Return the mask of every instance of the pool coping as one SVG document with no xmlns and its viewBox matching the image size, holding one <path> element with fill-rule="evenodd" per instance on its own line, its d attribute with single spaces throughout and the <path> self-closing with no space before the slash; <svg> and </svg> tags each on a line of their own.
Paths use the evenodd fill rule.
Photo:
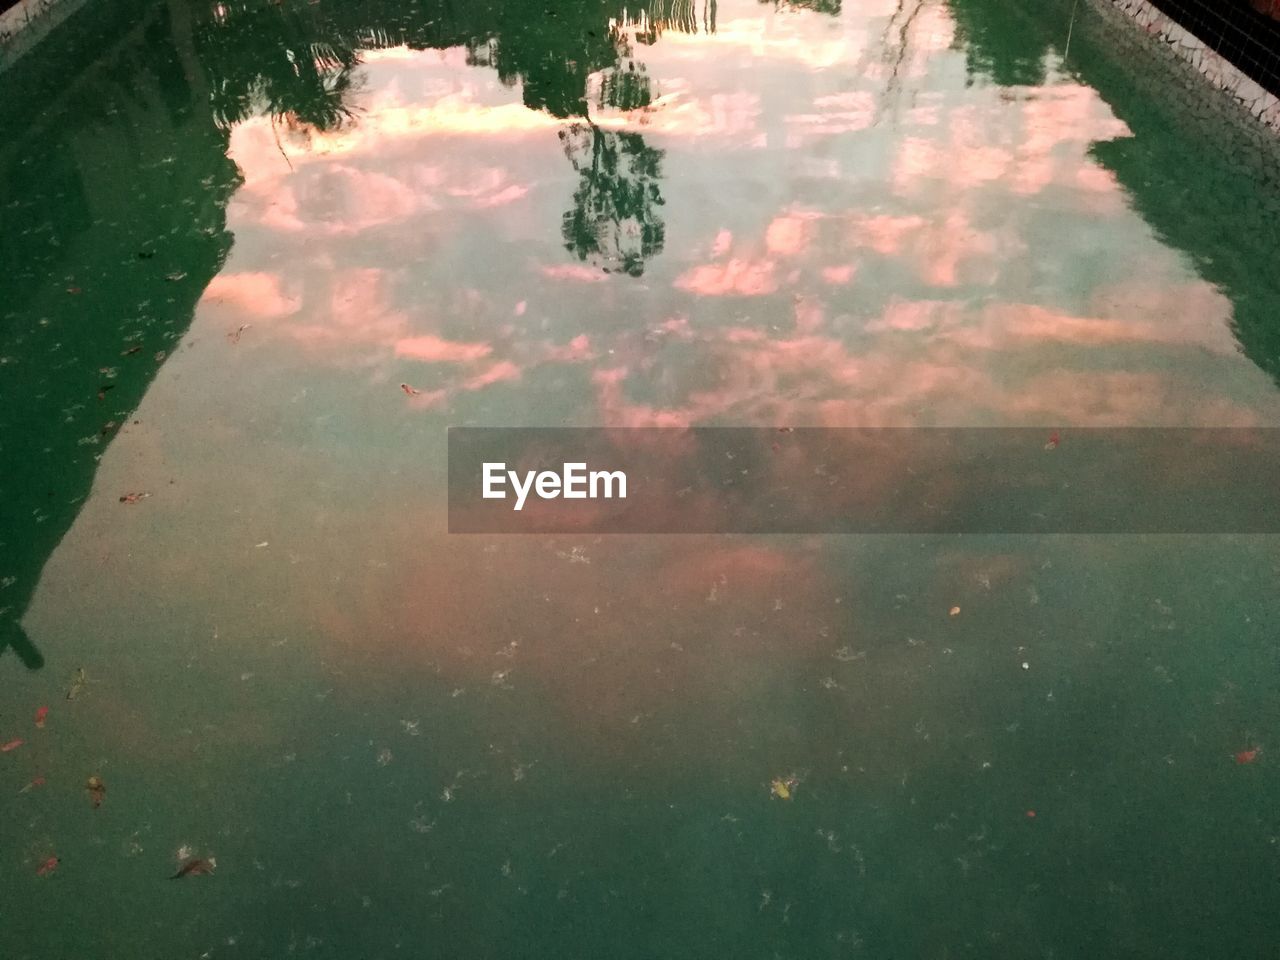
<svg viewBox="0 0 1280 960">
<path fill-rule="evenodd" d="M 16 4 L 0 14 L 0 74 L 24 55 L 55 27 L 83 6 L 88 0 L 20 0 Z"/>
<path fill-rule="evenodd" d="M 1274 133 L 1280 134 L 1280 100 L 1229 60 L 1218 53 L 1193 33 L 1178 23 L 1147 0 L 1088 0 L 1096 8 L 1113 11 L 1130 20 L 1151 37 L 1172 56 L 1193 68 L 1213 87 L 1225 93 L 1250 115 L 1254 120 Z"/>
</svg>

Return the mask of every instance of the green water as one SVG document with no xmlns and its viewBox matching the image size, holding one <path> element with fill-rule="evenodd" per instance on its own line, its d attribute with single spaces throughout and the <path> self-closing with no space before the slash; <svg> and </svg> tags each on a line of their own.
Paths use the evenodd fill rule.
<svg viewBox="0 0 1280 960">
<path fill-rule="evenodd" d="M 449 537 L 443 530 L 446 425 L 1280 425 L 1280 152 L 1085 2 L 1066 42 L 1072 4 L 988 0 L 762 3 L 307 2 L 203 4 L 91 0 L 0 77 L 0 742 L 25 741 L 0 757 L 0 958 L 642 958 L 1275 957 L 1280 931 L 1279 543 L 1267 537 Z M 214 874 L 170 882 L 181 848 L 218 862 Z M 108 789 L 96 810 L 84 783 L 96 773 Z M 791 799 L 771 796 L 771 780 L 795 775 Z M 90 682 L 66 700 L 77 667 Z"/>
</svg>

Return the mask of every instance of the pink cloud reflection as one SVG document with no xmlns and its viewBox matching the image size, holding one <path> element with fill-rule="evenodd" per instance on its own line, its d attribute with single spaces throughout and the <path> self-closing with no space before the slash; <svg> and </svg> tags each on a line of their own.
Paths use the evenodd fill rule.
<svg viewBox="0 0 1280 960">
<path fill-rule="evenodd" d="M 451 341 L 432 335 L 420 335 L 398 339 L 394 346 L 395 355 L 434 363 L 466 363 L 485 358 L 492 353 L 492 346 L 487 343 L 471 343 Z"/>
</svg>

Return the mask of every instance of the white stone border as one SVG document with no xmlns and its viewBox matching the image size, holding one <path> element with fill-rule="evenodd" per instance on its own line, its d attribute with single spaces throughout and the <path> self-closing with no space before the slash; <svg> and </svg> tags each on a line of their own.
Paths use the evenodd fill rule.
<svg viewBox="0 0 1280 960">
<path fill-rule="evenodd" d="M 1173 55 L 1191 65 L 1213 85 L 1227 93 L 1253 117 L 1276 133 L 1280 133 L 1280 99 L 1265 90 L 1233 64 L 1146 0 L 1103 0 L 1134 21 L 1147 33 L 1163 42 Z"/>
<path fill-rule="evenodd" d="M 17 4 L 0 15 L 0 72 L 17 60 L 51 30 L 82 6 L 87 0 L 21 0 Z"/>
</svg>

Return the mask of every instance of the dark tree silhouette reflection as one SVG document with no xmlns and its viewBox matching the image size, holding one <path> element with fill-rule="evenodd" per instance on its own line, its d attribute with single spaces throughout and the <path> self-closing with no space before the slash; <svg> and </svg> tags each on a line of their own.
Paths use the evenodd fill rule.
<svg viewBox="0 0 1280 960">
<path fill-rule="evenodd" d="M 641 109 L 650 105 L 652 101 L 652 92 L 651 83 L 644 66 L 633 61 L 629 61 L 604 73 L 600 84 L 599 101 L 601 107 L 627 111 Z"/>
<path fill-rule="evenodd" d="M 267 114 L 294 127 L 334 129 L 350 117 L 349 99 L 354 90 L 358 52 L 310 8 L 268 4 L 217 4 L 213 9 L 212 19 L 202 23 L 195 36 L 196 49 L 207 74 L 214 115 L 218 123 L 227 128 L 256 114 Z"/>
<path fill-rule="evenodd" d="M 523 105 L 575 123 L 560 133 L 563 147 L 580 178 L 571 209 L 561 219 L 566 249 L 608 271 L 640 276 L 647 260 L 662 251 L 664 226 L 656 211 L 663 205 L 659 182 L 662 152 L 647 146 L 639 133 L 603 131 L 590 119 L 592 109 L 628 112 L 649 108 L 655 99 L 652 82 L 643 65 L 634 59 L 635 47 L 654 43 L 666 30 L 715 32 L 715 0 L 647 0 L 625 4 L 617 0 L 567 0 L 550 8 L 541 0 L 482 0 L 464 5 L 435 0 L 410 5 L 389 0 L 355 6 L 322 0 L 302 6 L 253 0 L 219 1 L 196 30 L 195 47 L 207 77 L 215 118 L 223 128 L 262 113 L 295 133 L 332 129 L 355 119 L 352 96 L 358 86 L 360 51 L 404 45 L 415 50 L 465 47 L 469 65 L 493 68 L 504 85 L 520 86 Z M 816 0 L 821 9 L 839 9 L 831 0 Z"/>
<path fill-rule="evenodd" d="M 665 228 L 655 209 L 664 203 L 658 187 L 662 152 L 647 146 L 638 133 L 605 131 L 590 123 L 580 123 L 559 132 L 566 155 L 580 175 L 580 184 L 574 195 L 573 208 L 563 215 L 562 232 L 566 249 L 606 271 L 641 276 L 645 261 L 662 250 Z"/>
<path fill-rule="evenodd" d="M 788 8 L 802 10 L 809 10 L 815 12 L 834 16 L 838 16 L 841 11 L 841 0 L 760 0 L 761 3 L 772 4 L 775 8 L 784 9 Z"/>
</svg>

